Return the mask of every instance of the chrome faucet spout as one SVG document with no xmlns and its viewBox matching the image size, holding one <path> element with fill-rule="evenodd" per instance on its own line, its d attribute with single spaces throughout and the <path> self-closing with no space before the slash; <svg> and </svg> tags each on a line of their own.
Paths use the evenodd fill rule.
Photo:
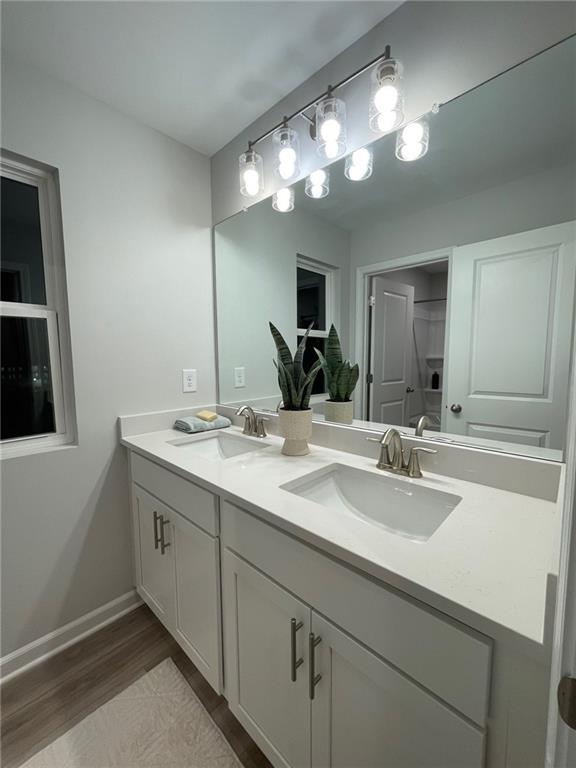
<svg viewBox="0 0 576 768">
<path fill-rule="evenodd" d="M 243 434 L 250 436 L 262 438 L 267 436 L 265 425 L 266 419 L 261 417 L 257 417 L 252 407 L 248 405 L 243 405 L 237 409 L 236 414 L 238 416 L 243 415 L 245 420 L 243 430 Z"/>
<path fill-rule="evenodd" d="M 419 455 L 423 453 L 434 454 L 438 451 L 421 447 L 411 447 L 408 453 L 408 459 L 405 461 L 402 438 L 398 430 L 394 428 L 389 428 L 380 439 L 368 437 L 367 440 L 380 443 L 380 452 L 378 461 L 376 465 L 378 469 L 391 471 L 400 474 L 405 475 L 411 478 L 421 478 L 422 474 L 419 462 Z"/>
</svg>

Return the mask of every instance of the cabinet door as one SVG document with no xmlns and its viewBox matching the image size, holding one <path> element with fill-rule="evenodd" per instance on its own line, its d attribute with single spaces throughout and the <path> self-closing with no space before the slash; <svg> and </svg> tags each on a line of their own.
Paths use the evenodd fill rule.
<svg viewBox="0 0 576 768">
<path fill-rule="evenodd" d="M 223 583 L 226 660 L 226 689 L 231 710 L 277 768 L 302 768 L 310 766 L 310 703 L 307 686 L 308 666 L 306 647 L 310 623 L 310 609 L 275 583 L 225 549 L 223 557 Z M 292 636 L 294 640 L 295 659 L 304 659 L 293 671 Z"/>
<path fill-rule="evenodd" d="M 483 766 L 484 732 L 462 718 L 449 708 L 343 632 L 312 612 L 312 631 L 318 643 L 315 649 L 315 675 L 322 675 L 316 686 L 312 710 L 312 765 L 316 768 L 471 768 Z"/>
<path fill-rule="evenodd" d="M 135 521 L 136 545 L 135 550 L 138 592 L 162 622 L 170 628 L 173 624 L 175 601 L 174 566 L 172 542 L 170 540 L 172 534 L 170 520 L 172 513 L 163 504 L 134 484 L 133 489 L 133 497 Z"/>
<path fill-rule="evenodd" d="M 217 539 L 204 532 L 194 524 L 177 513 L 173 513 L 173 535 L 176 588 L 175 637 L 194 663 L 217 692 L 221 693 L 221 646 L 219 548 Z"/>
</svg>

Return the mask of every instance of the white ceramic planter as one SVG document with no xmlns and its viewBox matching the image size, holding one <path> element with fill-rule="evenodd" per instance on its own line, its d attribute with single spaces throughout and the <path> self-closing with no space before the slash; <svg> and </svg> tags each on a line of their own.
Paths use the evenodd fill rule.
<svg viewBox="0 0 576 768">
<path fill-rule="evenodd" d="M 327 400 L 324 405 L 324 416 L 326 421 L 344 424 L 352 424 L 353 420 L 353 416 L 354 406 L 352 401 L 346 402 L 339 402 Z"/>
<path fill-rule="evenodd" d="M 312 437 L 312 417 L 313 411 L 310 409 L 303 411 L 292 411 L 280 409 L 279 414 L 280 430 L 282 435 L 285 439 L 282 449 L 282 454 L 290 456 L 300 456 L 307 455 L 309 452 L 308 440 Z"/>
</svg>

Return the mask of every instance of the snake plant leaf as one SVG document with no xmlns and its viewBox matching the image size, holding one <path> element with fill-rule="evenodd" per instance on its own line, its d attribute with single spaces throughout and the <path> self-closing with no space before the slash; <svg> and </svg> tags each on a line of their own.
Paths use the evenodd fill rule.
<svg viewBox="0 0 576 768">
<path fill-rule="evenodd" d="M 301 410 L 307 410 L 309 407 L 309 403 L 312 389 L 315 379 L 322 367 L 320 361 L 317 361 L 311 368 L 305 378 L 304 385 L 302 391 L 301 402 L 300 404 Z"/>
<path fill-rule="evenodd" d="M 287 369 L 291 370 L 293 363 L 292 355 L 282 335 L 274 325 L 270 322 L 269 324 L 272 336 L 276 346 L 278 354 L 278 358 Z"/>
<path fill-rule="evenodd" d="M 337 367 L 337 366 L 343 362 L 343 358 L 340 340 L 334 324 L 332 324 L 330 328 L 326 345 L 326 359 L 329 370 L 333 372 Z"/>
<path fill-rule="evenodd" d="M 359 366 L 357 363 L 351 368 L 349 385 L 348 398 L 349 400 L 357 384 L 359 377 Z"/>
<path fill-rule="evenodd" d="M 293 379 L 288 370 L 281 360 L 278 360 L 277 366 L 279 374 L 279 382 L 283 396 L 284 408 L 288 410 L 299 410 L 298 404 L 301 398 L 299 393 L 294 385 Z"/>
<path fill-rule="evenodd" d="M 303 368 L 303 360 L 307 342 L 309 334 L 313 326 L 313 323 L 311 323 L 305 333 L 298 347 L 294 357 L 294 381 L 299 388 L 303 385 L 304 376 L 305 376 Z"/>
</svg>

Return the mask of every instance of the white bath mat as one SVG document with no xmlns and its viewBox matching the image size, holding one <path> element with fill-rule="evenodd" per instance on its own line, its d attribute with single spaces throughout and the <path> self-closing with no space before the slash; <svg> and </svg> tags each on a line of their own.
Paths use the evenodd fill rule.
<svg viewBox="0 0 576 768">
<path fill-rule="evenodd" d="M 167 659 L 91 714 L 25 763 L 21 768 L 241 768 L 241 764 L 226 740 L 171 659 Z"/>
</svg>

